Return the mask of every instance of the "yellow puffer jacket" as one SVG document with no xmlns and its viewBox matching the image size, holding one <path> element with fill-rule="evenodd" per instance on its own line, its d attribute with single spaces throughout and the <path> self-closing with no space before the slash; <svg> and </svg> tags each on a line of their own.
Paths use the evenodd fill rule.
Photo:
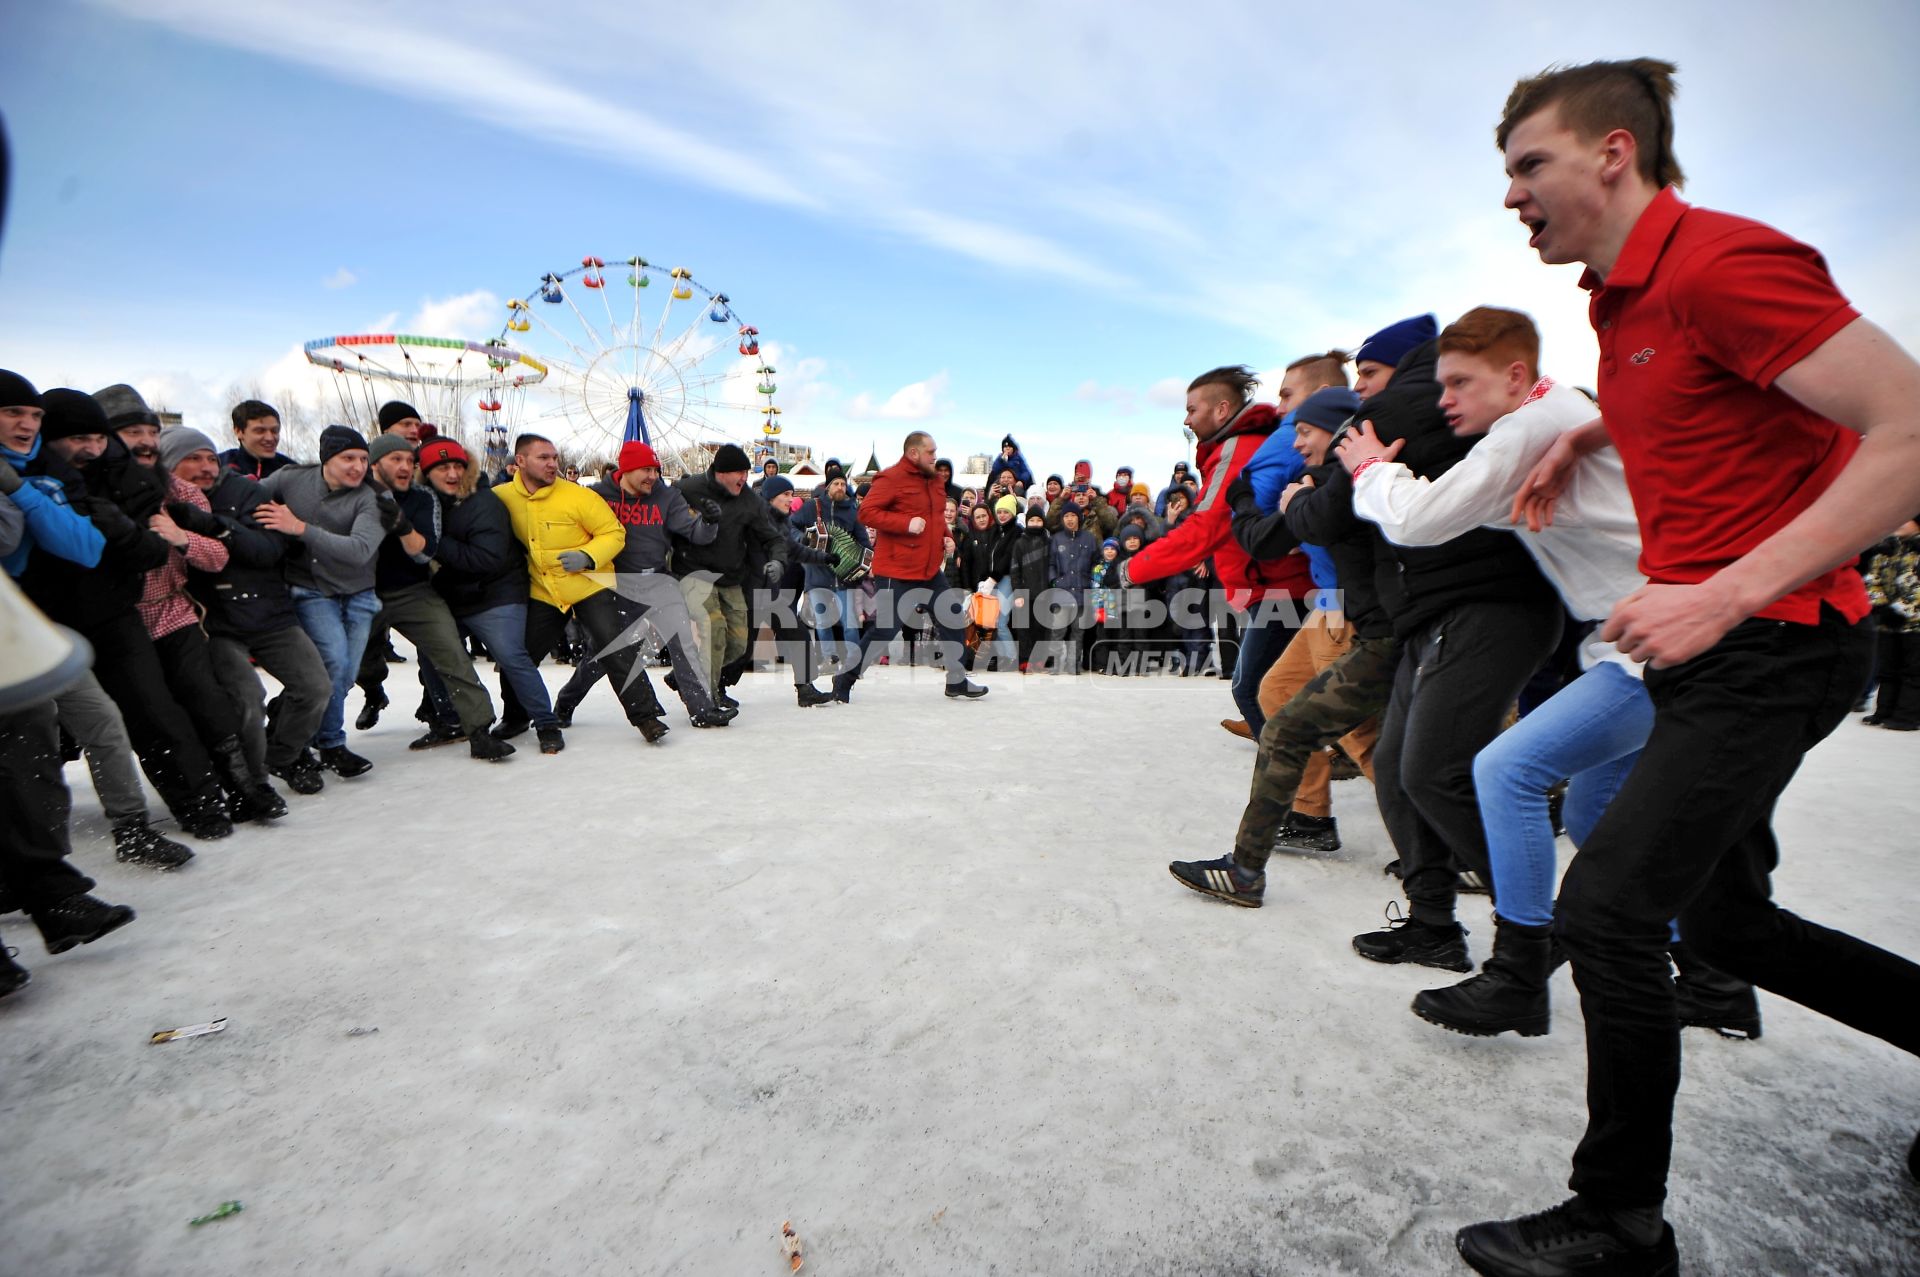
<svg viewBox="0 0 1920 1277">
<path fill-rule="evenodd" d="M 624 546 L 626 532 L 603 498 L 592 491 L 563 478 L 529 495 L 517 476 L 491 490 L 507 507 L 515 536 L 526 547 L 531 584 L 530 597 L 564 611 L 610 585 L 611 575 L 604 575 Z M 593 558 L 595 571 L 570 574 L 558 563 L 562 551 L 581 549 Z"/>
</svg>

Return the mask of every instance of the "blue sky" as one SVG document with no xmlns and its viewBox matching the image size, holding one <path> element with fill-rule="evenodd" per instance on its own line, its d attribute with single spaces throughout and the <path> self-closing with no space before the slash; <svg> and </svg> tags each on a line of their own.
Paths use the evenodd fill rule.
<svg viewBox="0 0 1920 1277">
<path fill-rule="evenodd" d="M 1911 348 L 1920 347 L 1920 160 L 1910 137 L 1920 86 L 1903 61 L 1920 43 L 1920 10 L 1910 4 L 1790 5 L 1694 6 L 1613 3 L 1582 18 L 1509 3 L 1286 12 L 1281 6 L 968 5 L 964 20 L 910 6 L 615 3 L 286 5 L 249 0 L 95 0 L 15 9 L 0 56 L 0 98 L 15 144 L 14 197 L 0 269 L 0 361 L 45 384 L 130 380 L 208 428 L 220 426 L 234 382 L 302 394 L 301 340 L 386 325 L 483 338 L 499 330 L 503 301 L 587 253 L 686 264 L 759 328 L 778 367 L 787 436 L 861 458 L 872 439 L 889 460 L 906 428 L 930 428 L 951 456 L 987 450 L 1010 429 L 1044 472 L 1088 455 L 1103 476 L 1123 460 L 1158 477 L 1181 455 L 1179 392 L 1195 373 L 1224 362 L 1270 369 L 1421 310 L 1448 318 L 1482 301 L 1522 307 L 1542 324 L 1549 372 L 1590 382 L 1594 353 L 1573 271 L 1539 266 L 1509 212 L 1490 129 L 1513 78 L 1557 61 L 1657 53 L 1681 64 L 1678 147 L 1694 201 L 1758 216 L 1822 247 L 1845 291 Z"/>
</svg>

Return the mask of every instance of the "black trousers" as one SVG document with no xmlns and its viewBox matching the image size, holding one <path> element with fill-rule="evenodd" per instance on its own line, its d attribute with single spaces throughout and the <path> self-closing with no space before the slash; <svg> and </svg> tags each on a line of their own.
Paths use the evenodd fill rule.
<svg viewBox="0 0 1920 1277">
<path fill-rule="evenodd" d="M 861 660 L 847 672 L 835 677 L 837 683 L 854 681 L 865 668 L 887 653 L 892 640 L 905 625 L 930 626 L 937 638 L 936 649 L 950 685 L 965 681 L 962 657 L 964 646 L 966 592 L 952 588 L 943 573 L 924 580 L 881 577 L 876 579 L 876 616 L 873 624 L 861 637 Z"/>
<path fill-rule="evenodd" d="M 1876 669 L 1879 692 L 1870 718 L 1876 722 L 1904 725 L 1920 722 L 1920 631 L 1904 631 L 1893 627 L 1899 623 L 1898 617 L 1891 617 L 1891 624 L 1883 625 L 1878 632 Z"/>
<path fill-rule="evenodd" d="M 1589 1126 L 1573 1157 L 1572 1189 L 1608 1206 L 1645 1207 L 1663 1201 L 1670 1155 L 1673 1100 L 1680 1076 L 1680 1037 L 1667 961 L 1668 919 L 1676 918 L 1691 950 L 1716 967 L 1912 1052 L 1920 1052 L 1920 965 L 1782 910 L 1771 897 L 1770 875 L 1780 856 L 1770 823 L 1774 808 L 1807 751 L 1844 719 L 1865 683 L 1871 640 L 1869 625 L 1851 625 L 1829 609 L 1816 626 L 1749 619 L 1702 656 L 1677 667 L 1647 670 L 1646 685 L 1656 711 L 1652 733 L 1636 766 L 1563 877 L 1554 926 L 1570 958 L 1586 1024 Z"/>
<path fill-rule="evenodd" d="M 604 670 L 620 700 L 629 722 L 637 726 L 643 721 L 660 719 L 664 712 L 639 657 L 641 646 L 636 635 L 629 635 L 612 590 L 601 590 L 563 611 L 539 599 L 529 599 L 525 634 L 527 655 L 537 665 L 565 634 L 570 620 L 578 621 L 589 637 L 593 657 Z M 505 679 L 501 680 L 504 722 L 526 723 L 531 718 Z"/>
<path fill-rule="evenodd" d="M 185 711 L 201 741 L 209 751 L 228 739 L 238 739 L 241 729 L 241 714 L 225 684 L 218 677 L 213 666 L 209 640 L 197 624 L 182 627 L 154 641 L 154 648 L 164 670 L 169 691 Z"/>
<path fill-rule="evenodd" d="M 1466 603 L 1447 610 L 1404 639 L 1373 762 L 1377 805 L 1402 863 L 1404 889 L 1414 918 L 1442 926 L 1453 920 L 1457 878 L 1455 859 L 1490 882 L 1488 853 L 1472 775 L 1473 757 L 1498 734 L 1520 691 L 1559 639 L 1562 609 L 1556 600 L 1535 603 Z"/>
<path fill-rule="evenodd" d="M 58 720 L 54 702 L 49 700 L 0 717 L 0 887 L 29 914 L 92 888 L 93 881 L 71 865 L 68 829 L 71 801 L 62 773 Z"/>
<path fill-rule="evenodd" d="M 220 790 L 213 779 L 209 759 L 188 714 L 170 691 L 165 669 L 136 612 L 130 610 L 84 631 L 95 652 L 94 676 L 120 710 L 131 743 L 146 774 L 176 818 L 199 803 L 220 798 Z"/>
</svg>

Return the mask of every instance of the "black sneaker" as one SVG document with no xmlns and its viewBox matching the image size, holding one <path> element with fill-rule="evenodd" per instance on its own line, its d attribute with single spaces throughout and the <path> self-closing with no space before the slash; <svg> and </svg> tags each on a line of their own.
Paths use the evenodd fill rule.
<svg viewBox="0 0 1920 1277">
<path fill-rule="evenodd" d="M 509 740 L 524 733 L 530 727 L 530 720 L 524 719 L 502 719 L 490 728 L 491 734 L 499 740 Z"/>
<path fill-rule="evenodd" d="M 209 840 L 215 840 L 229 836 L 233 832 L 232 822 L 221 799 L 205 799 L 176 817 L 181 829 L 193 837 Z"/>
<path fill-rule="evenodd" d="M 960 682 L 947 684 L 945 690 L 945 696 L 950 699 L 976 699 L 986 696 L 990 689 L 986 686 L 975 684 L 965 679 Z"/>
<path fill-rule="evenodd" d="M 1473 1270 L 1491 1277 L 1677 1277 L 1679 1270 L 1674 1232 L 1664 1221 L 1658 1241 L 1650 1245 L 1637 1245 L 1602 1212 L 1575 1196 L 1553 1209 L 1511 1220 L 1489 1221 L 1469 1226 L 1456 1233 L 1457 1251 Z"/>
<path fill-rule="evenodd" d="M 381 711 L 390 703 L 383 691 L 369 691 L 365 696 L 362 708 L 355 721 L 355 730 L 368 731 L 377 724 Z"/>
<path fill-rule="evenodd" d="M 292 761 L 281 767 L 269 767 L 270 774 L 284 781 L 296 794 L 309 795 L 321 792 L 324 788 L 324 777 L 319 763 L 310 751 L 303 750 Z"/>
<path fill-rule="evenodd" d="M 13 957 L 18 953 L 17 949 L 0 947 L 0 998 L 15 992 L 30 982 L 30 972 L 13 961 Z"/>
<path fill-rule="evenodd" d="M 1214 860 L 1195 862 L 1170 862 L 1168 871 L 1184 885 L 1203 894 L 1243 907 L 1257 908 L 1262 906 L 1265 881 L 1264 874 L 1251 872 L 1234 864 L 1231 855 Z"/>
<path fill-rule="evenodd" d="M 1337 819 L 1331 816 L 1315 817 L 1289 811 L 1273 843 L 1275 849 L 1325 853 L 1338 851 L 1342 845 L 1338 835 Z"/>
<path fill-rule="evenodd" d="M 701 711 L 690 716 L 691 725 L 699 729 L 722 728 L 728 726 L 736 715 L 719 709 Z M 650 736 L 649 740 L 658 739 Z"/>
<path fill-rule="evenodd" d="M 1723 1037 L 1739 1040 L 1756 1040 L 1762 1036 L 1760 1009 L 1753 986 L 1701 961 L 1684 942 L 1674 942 L 1669 951 L 1678 971 L 1674 981 L 1677 1015 L 1681 1026 L 1707 1028 Z"/>
<path fill-rule="evenodd" d="M 283 798 L 264 781 L 256 781 L 249 784 L 241 791 L 228 796 L 227 809 L 231 820 L 236 823 L 260 822 L 278 818 L 287 814 L 287 807 Z"/>
<path fill-rule="evenodd" d="M 468 734 L 457 725 L 432 723 L 426 733 L 410 742 L 408 748 L 417 751 L 432 749 L 440 746 L 462 742 L 468 739 Z"/>
<path fill-rule="evenodd" d="M 83 892 L 75 894 L 32 914 L 50 954 L 59 954 L 79 945 L 93 942 L 135 919 L 135 910 L 123 905 L 111 905 Z"/>
<path fill-rule="evenodd" d="M 723 691 L 715 699 L 718 706 L 723 709 L 736 710 L 740 709 L 740 702 Z"/>
<path fill-rule="evenodd" d="M 475 732 L 469 737 L 470 755 L 473 759 L 484 761 L 495 762 L 503 760 L 516 752 L 515 746 L 483 730 Z"/>
<path fill-rule="evenodd" d="M 796 694 L 798 705 L 803 708 L 831 704 L 835 700 L 830 692 L 821 692 L 809 684 L 801 684 L 796 686 Z"/>
<path fill-rule="evenodd" d="M 565 741 L 560 727 L 537 728 L 537 738 L 540 752 L 544 755 L 558 754 L 565 749 Z"/>
<path fill-rule="evenodd" d="M 636 725 L 645 740 L 650 744 L 657 744 L 670 730 L 668 724 L 657 718 L 647 718 Z M 725 725 L 723 720 L 719 725 Z"/>
<path fill-rule="evenodd" d="M 334 772 L 343 778 L 353 778 L 364 774 L 373 767 L 371 761 L 354 753 L 343 745 L 321 748 L 318 757 L 320 765 Z"/>
<path fill-rule="evenodd" d="M 1443 927 L 1430 925 L 1400 914 L 1398 903 L 1393 901 L 1387 909 L 1388 926 L 1384 929 L 1355 936 L 1352 943 L 1357 952 L 1373 961 L 1391 964 L 1409 963 L 1462 972 L 1472 971 L 1473 967 L 1465 942 L 1468 932 L 1456 922 Z"/>
<path fill-rule="evenodd" d="M 194 854 L 189 848 L 164 837 L 155 831 L 143 820 L 130 820 L 113 828 L 112 832 L 116 850 L 116 859 L 122 862 L 166 869 L 176 868 L 191 860 Z"/>
</svg>

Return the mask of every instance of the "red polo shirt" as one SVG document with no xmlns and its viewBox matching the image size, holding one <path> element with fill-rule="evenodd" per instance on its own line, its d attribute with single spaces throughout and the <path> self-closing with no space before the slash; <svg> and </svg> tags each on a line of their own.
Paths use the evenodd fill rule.
<svg viewBox="0 0 1920 1277">
<path fill-rule="evenodd" d="M 1828 487 L 1858 447 L 1859 435 L 1816 414 L 1774 386 L 1774 379 L 1859 316 L 1837 289 L 1821 256 L 1813 249 L 1749 219 L 1689 206 L 1665 187 L 1639 218 L 1605 281 L 1588 271 L 1581 284 L 1591 292 L 1590 317 L 1600 345 L 1599 399 L 1610 436 L 1622 456 L 1642 535 L 1641 569 L 1652 582 L 1696 584 L 1750 551 L 1794 519 Z M 1823 601 L 1856 622 L 1870 610 L 1860 576 L 1845 564 L 1799 587 L 1755 615 L 1764 618 L 1815 624 Z"/>
</svg>

